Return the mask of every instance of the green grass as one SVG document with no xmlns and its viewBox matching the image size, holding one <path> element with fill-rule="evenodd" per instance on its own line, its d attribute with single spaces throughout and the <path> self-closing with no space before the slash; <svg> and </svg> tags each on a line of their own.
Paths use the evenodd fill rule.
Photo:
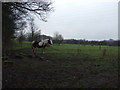
<svg viewBox="0 0 120 90">
<path fill-rule="evenodd" d="M 21 45 L 19 42 L 20 41 L 14 40 L 12 40 L 13 45 L 12 48 L 13 49 L 17 49 L 26 48 L 30 48 L 31 46 L 31 42 L 26 41 L 22 41 L 22 48 Z"/>
<path fill-rule="evenodd" d="M 42 61 L 37 58 L 31 57 L 33 58 L 28 58 L 27 55 L 32 55 L 31 44 L 30 42 L 24 41 L 23 44 L 22 49 L 20 45 L 17 41 L 14 41 L 14 47 L 15 53 L 11 55 L 23 55 L 23 59 L 14 60 L 16 67 L 15 69 L 8 70 L 7 69 L 5 73 L 12 73 L 14 70 L 14 73 L 18 79 L 11 79 L 14 80 L 10 82 L 12 82 L 15 80 L 14 84 L 19 83 L 19 80 L 22 80 L 20 86 L 15 85 L 17 86 L 16 87 L 24 86 L 22 87 L 46 87 L 50 88 L 57 87 L 76 87 L 80 88 L 95 87 L 115 87 L 117 86 L 118 72 L 118 48 L 120 47 L 110 46 L 101 46 L 101 49 L 98 48 L 100 47 L 96 45 L 92 46 L 90 45 L 82 46 L 84 45 L 70 44 L 66 44 L 58 45 L 54 44 L 48 47 L 46 47 L 44 56 L 40 53 L 42 49 L 36 49 L 36 55 L 40 57 L 44 57 Z M 23 74 L 28 73 L 30 78 L 27 78 L 28 76 Z M 23 77 L 24 75 L 27 79 L 25 81 Z M 6 74 L 4 75 L 8 75 L 10 74 Z M 18 75 L 20 74 L 21 76 Z M 25 83 L 30 83 L 28 84 Z"/>
<path fill-rule="evenodd" d="M 69 58 L 76 59 L 81 59 L 92 60 L 89 62 L 93 61 L 97 61 L 93 63 L 97 63 L 105 63 L 106 60 L 107 61 L 108 60 L 110 62 L 117 63 L 118 57 L 118 47 L 116 46 L 101 46 L 101 48 L 100 50 L 98 45 L 94 45 L 94 46 L 89 45 L 83 46 L 85 45 L 69 44 L 64 44 L 60 45 L 54 44 L 48 47 L 46 47 L 45 51 L 46 55 L 52 55 L 60 59 L 65 59 Z M 16 50 L 18 49 L 22 49 L 23 53 L 29 53 L 29 54 L 31 53 L 32 54 L 31 46 L 31 42 L 25 41 L 23 41 L 22 48 L 21 47 L 19 43 L 17 42 L 19 41 L 15 41 L 15 45 L 14 49 Z M 36 48 L 35 51 L 37 55 L 40 55 L 42 51 L 42 49 L 40 48 Z M 105 61 L 104 62 L 103 62 L 104 59 Z M 105 53 L 104 51 L 105 49 Z"/>
<path fill-rule="evenodd" d="M 97 45 L 92 46 L 90 45 L 82 46 L 84 45 L 72 44 L 64 44 L 60 45 L 55 44 L 51 45 L 49 48 L 48 46 L 46 52 L 49 53 L 80 53 L 81 52 L 87 54 L 100 54 L 104 49 L 108 50 L 106 51 L 112 53 L 110 54 L 114 54 L 118 53 L 118 47 L 116 46 L 102 46 L 100 51 L 99 49 L 99 46 Z M 23 41 L 22 44 L 22 48 L 31 48 L 31 42 L 25 41 Z M 21 47 L 21 46 L 18 41 L 14 41 L 16 40 L 12 41 L 14 42 L 14 49 L 20 49 Z"/>
<path fill-rule="evenodd" d="M 64 44 L 60 45 L 54 44 L 48 47 L 46 47 L 45 51 L 46 55 L 52 55 L 60 59 L 65 59 L 69 58 L 76 59 L 84 59 L 89 60 L 87 59 L 95 61 L 96 59 L 96 63 L 103 63 L 101 62 L 106 63 L 102 61 L 105 60 L 105 61 L 108 60 L 109 62 L 113 62 L 113 63 L 117 62 L 118 58 L 118 47 L 116 46 L 101 46 L 101 48 L 100 50 L 98 45 L 91 46 L 91 45 L 82 46 L 84 45 L 70 44 Z M 19 43 L 17 42 L 19 41 L 14 41 L 15 45 L 14 43 L 15 47 L 14 48 L 15 50 L 20 49 L 22 49 L 23 53 L 29 53 L 29 54 L 31 53 L 32 54 L 31 46 L 31 42 L 25 41 L 23 41 L 22 48 L 21 47 Z M 35 50 L 37 55 L 39 55 L 42 51 L 42 49 L 40 48 L 36 48 Z"/>
<path fill-rule="evenodd" d="M 118 57 L 118 47 L 114 46 L 101 46 L 101 49 L 98 48 L 100 47 L 96 45 L 92 46 L 90 45 L 82 46 L 84 45 L 70 44 L 66 44 L 58 45 L 54 44 L 54 45 L 49 46 L 51 47 L 46 47 L 45 52 L 46 55 L 52 55 L 59 59 L 64 61 L 66 59 L 67 60 L 69 60 L 69 58 L 73 60 L 75 59 L 77 60 L 81 59 L 79 60 L 84 60 L 83 64 L 84 63 L 85 64 L 89 63 L 87 64 L 100 64 L 106 67 L 109 65 L 111 65 L 111 66 L 115 64 L 117 67 Z M 22 48 L 26 48 L 25 50 L 21 50 L 24 51 L 24 53 L 31 53 L 32 55 L 31 44 L 32 43 L 25 41 L 23 42 L 23 46 Z M 76 61 L 75 63 L 73 62 L 65 61 L 66 62 L 62 65 L 70 66 L 70 65 L 72 66 L 77 65 Z M 41 48 L 36 48 L 36 54 L 39 56 L 41 54 L 42 50 Z M 16 45 L 15 49 L 21 49 L 21 48 L 19 44 L 16 40 Z M 105 56 L 104 54 L 104 50 L 106 50 L 105 52 Z"/>
</svg>

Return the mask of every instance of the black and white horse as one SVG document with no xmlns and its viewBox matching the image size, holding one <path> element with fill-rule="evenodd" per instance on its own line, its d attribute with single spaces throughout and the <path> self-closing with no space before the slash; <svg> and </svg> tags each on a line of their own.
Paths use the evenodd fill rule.
<svg viewBox="0 0 120 90">
<path fill-rule="evenodd" d="M 49 44 L 52 45 L 53 43 L 51 39 L 50 38 L 48 39 L 42 40 L 41 42 L 35 41 L 32 42 L 32 51 L 35 56 L 35 50 L 33 49 L 38 48 L 42 48 L 42 53 L 44 53 L 44 51 L 45 47 Z"/>
</svg>

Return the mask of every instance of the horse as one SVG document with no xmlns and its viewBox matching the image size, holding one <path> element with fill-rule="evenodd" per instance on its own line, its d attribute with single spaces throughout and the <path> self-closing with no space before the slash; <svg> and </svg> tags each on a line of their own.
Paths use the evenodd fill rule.
<svg viewBox="0 0 120 90">
<path fill-rule="evenodd" d="M 40 41 L 32 41 L 32 51 L 35 56 L 35 53 L 34 49 L 37 48 L 42 48 L 42 54 L 44 54 L 44 50 L 47 45 L 52 45 L 53 43 L 51 39 L 49 39 L 51 38 Z"/>
</svg>

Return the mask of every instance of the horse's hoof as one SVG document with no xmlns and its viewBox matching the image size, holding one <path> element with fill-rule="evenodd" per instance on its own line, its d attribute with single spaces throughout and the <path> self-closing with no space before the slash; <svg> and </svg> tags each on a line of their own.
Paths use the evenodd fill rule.
<svg viewBox="0 0 120 90">
<path fill-rule="evenodd" d="M 39 60 L 43 60 L 45 58 L 43 57 L 39 57 Z"/>
<path fill-rule="evenodd" d="M 39 60 L 43 60 L 40 56 L 39 59 Z"/>
<path fill-rule="evenodd" d="M 38 60 L 42 60 L 40 57 Z"/>
</svg>

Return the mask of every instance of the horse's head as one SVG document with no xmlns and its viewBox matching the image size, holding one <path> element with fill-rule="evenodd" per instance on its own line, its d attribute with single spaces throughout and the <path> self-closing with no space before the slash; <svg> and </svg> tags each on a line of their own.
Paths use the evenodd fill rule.
<svg viewBox="0 0 120 90">
<path fill-rule="evenodd" d="M 51 39 L 49 37 L 48 43 L 52 45 L 53 43 Z"/>
</svg>

